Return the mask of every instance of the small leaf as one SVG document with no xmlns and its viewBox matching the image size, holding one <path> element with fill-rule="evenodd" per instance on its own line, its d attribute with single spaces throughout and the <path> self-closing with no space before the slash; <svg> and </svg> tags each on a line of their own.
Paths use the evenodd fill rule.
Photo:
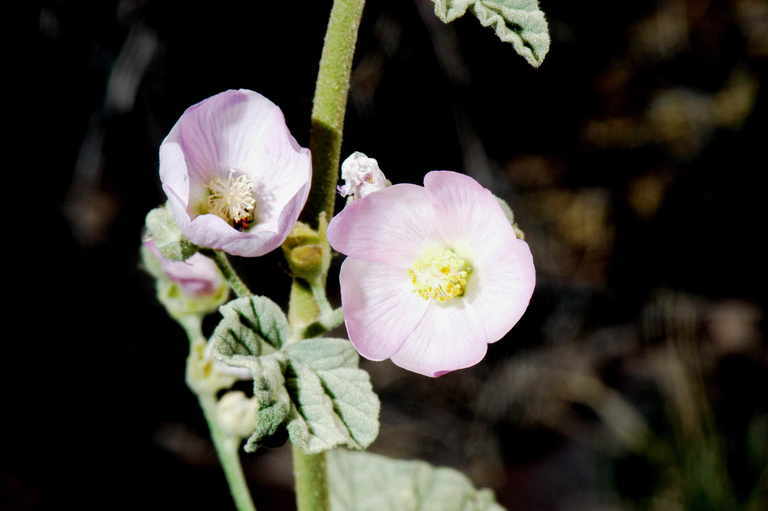
<svg viewBox="0 0 768 511">
<path fill-rule="evenodd" d="M 287 389 L 294 404 L 295 413 L 287 426 L 291 440 L 307 452 L 316 453 L 342 445 L 357 449 L 366 448 L 377 437 L 379 429 L 378 419 L 380 403 L 372 388 L 368 374 L 357 368 L 358 356 L 348 341 L 342 339 L 310 338 L 290 346 L 285 350 L 292 369 L 287 376 Z"/>
<path fill-rule="evenodd" d="M 448 23 L 464 15 L 469 7 L 484 27 L 493 26 L 496 34 L 502 41 L 511 43 L 518 54 L 525 58 L 528 63 L 535 67 L 540 66 L 549 50 L 550 42 L 547 23 L 543 12 L 539 9 L 538 0 L 433 0 L 435 7 L 435 13 L 443 22 Z"/>
<path fill-rule="evenodd" d="M 315 370 L 328 370 L 343 367 L 357 368 L 358 364 L 358 356 L 355 350 L 351 347 L 350 342 L 344 339 L 326 338 L 313 338 L 308 340 L 288 345 L 285 350 L 286 355 L 294 362 L 304 364 Z"/>
<path fill-rule="evenodd" d="M 486 489 L 477 490 L 466 476 L 452 469 L 432 466 L 425 462 L 397 460 L 369 453 L 336 450 L 327 454 L 328 471 L 330 484 L 331 510 L 336 511 L 382 511 L 387 510 L 410 511 L 505 511 L 495 501 L 493 493 Z"/>
<path fill-rule="evenodd" d="M 278 349 L 286 342 L 289 336 L 289 327 L 286 318 L 279 306 L 267 298 L 258 296 L 238 298 L 219 308 L 223 318 L 215 330 L 211 339 L 215 355 L 223 362 L 230 365 L 240 367 L 250 367 L 256 362 L 256 358 L 274 353 Z"/>
<path fill-rule="evenodd" d="M 251 366 L 254 377 L 254 398 L 258 404 L 258 409 L 256 413 L 255 428 L 246 442 L 245 448 L 246 452 L 255 452 L 264 441 L 277 432 L 280 427 L 288 418 L 291 408 L 290 396 L 286 393 L 282 362 L 274 357 L 263 357 Z"/>
<path fill-rule="evenodd" d="M 258 411 L 256 415 L 256 428 L 247 441 L 244 448 L 246 452 L 254 452 L 269 438 L 277 433 L 279 428 L 286 420 L 289 414 L 290 407 L 284 403 L 276 402 L 276 403 L 263 409 Z"/>
<path fill-rule="evenodd" d="M 254 451 L 285 424 L 292 442 L 311 454 L 340 446 L 361 449 L 371 444 L 378 434 L 379 401 L 372 388 L 368 374 L 358 368 L 358 355 L 350 343 L 345 339 L 314 338 L 288 343 L 290 332 L 285 316 L 276 304 L 263 297 L 248 297 L 235 300 L 220 308 L 223 317 L 211 338 L 213 352 L 217 359 L 226 364 L 250 369 L 254 382 L 254 398 L 258 404 L 255 425 L 245 447 L 247 451 Z"/>
</svg>

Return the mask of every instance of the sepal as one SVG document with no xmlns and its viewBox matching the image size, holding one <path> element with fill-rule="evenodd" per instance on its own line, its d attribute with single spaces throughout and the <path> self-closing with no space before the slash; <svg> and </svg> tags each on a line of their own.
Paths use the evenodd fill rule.
<svg viewBox="0 0 768 511">
<path fill-rule="evenodd" d="M 312 284 L 323 282 L 330 266 L 331 254 L 326 236 L 327 226 L 327 221 L 324 214 L 320 214 L 319 225 L 317 230 L 302 222 L 297 222 L 292 231 L 282 245 L 283 252 L 294 277 L 301 278 Z"/>
<path fill-rule="evenodd" d="M 185 238 L 184 238 L 171 213 L 166 204 L 150 211 L 146 216 L 145 223 L 147 234 L 154 242 L 163 257 L 175 261 L 182 261 L 187 259 L 193 255 L 198 251 L 198 247 Z"/>
</svg>

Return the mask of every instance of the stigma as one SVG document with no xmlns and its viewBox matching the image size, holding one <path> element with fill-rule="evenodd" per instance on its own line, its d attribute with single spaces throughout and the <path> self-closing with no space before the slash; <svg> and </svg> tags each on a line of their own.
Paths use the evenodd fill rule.
<svg viewBox="0 0 768 511">
<path fill-rule="evenodd" d="M 247 226 L 253 218 L 256 201 L 254 195 L 254 184 L 251 178 L 244 174 L 236 175 L 234 170 L 230 170 L 226 178 L 218 177 L 213 178 L 208 184 L 208 202 L 209 212 L 218 216 L 235 226 Z"/>
<path fill-rule="evenodd" d="M 463 296 L 466 290 L 468 280 L 473 270 L 471 264 L 465 259 L 459 256 L 451 248 L 441 248 L 427 251 L 418 259 L 408 271 L 409 276 L 415 292 L 426 300 L 436 300 L 440 302 L 445 302 L 454 298 Z"/>
</svg>

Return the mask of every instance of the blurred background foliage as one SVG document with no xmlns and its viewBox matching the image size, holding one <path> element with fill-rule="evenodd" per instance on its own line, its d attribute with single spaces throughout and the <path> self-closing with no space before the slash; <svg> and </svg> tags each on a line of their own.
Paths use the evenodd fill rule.
<svg viewBox="0 0 768 511">
<path fill-rule="evenodd" d="M 421 458 L 465 471 L 477 484 L 493 488 L 508 509 L 587 511 L 768 510 L 768 384 L 764 220 L 768 4 L 765 0 L 648 0 L 629 2 L 539 2 L 548 15 L 553 44 L 544 66 L 534 70 L 470 18 L 443 26 L 428 1 L 368 2 L 361 30 L 349 105 L 343 155 L 358 149 L 377 159 L 392 182 L 419 182 L 428 169 L 452 169 L 467 172 L 510 202 L 532 248 L 538 271 L 538 288 L 524 320 L 478 366 L 433 380 L 406 373 L 387 362 L 365 364 L 383 401 L 382 432 L 372 451 L 405 458 Z M 142 509 L 228 507 L 227 491 L 197 407 L 183 380 L 186 341 L 153 298 L 151 282 L 136 266 L 144 214 L 163 200 L 157 175 L 157 147 L 185 107 L 226 88 L 252 88 L 281 105 L 295 137 L 306 146 L 318 56 L 331 2 L 180 2 L 149 0 L 45 2 L 39 13 L 40 69 L 46 89 L 39 99 L 46 116 L 41 167 L 46 169 L 47 232 L 59 250 L 49 286 L 76 291 L 78 298 L 65 300 L 36 328 L 58 372 L 27 400 L 26 420 L 14 420 L 22 435 L 0 462 L 0 494 L 8 510 L 71 502 L 81 508 Z M 260 509 L 292 509 L 290 454 L 277 447 L 243 458 Z M 257 260 L 237 261 L 254 289 L 286 303 L 289 277 L 279 252 Z M 68 346 L 66 329 L 78 329 L 76 355 Z"/>
</svg>

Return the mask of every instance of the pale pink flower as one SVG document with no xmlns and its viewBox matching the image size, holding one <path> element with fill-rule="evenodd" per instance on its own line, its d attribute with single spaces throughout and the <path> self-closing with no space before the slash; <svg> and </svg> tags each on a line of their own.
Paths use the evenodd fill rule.
<svg viewBox="0 0 768 511">
<path fill-rule="evenodd" d="M 152 267 L 147 269 L 154 272 L 158 278 L 164 277 L 178 285 L 183 293 L 191 298 L 197 298 L 221 295 L 227 284 L 218 268 L 213 260 L 199 253 L 195 254 L 183 261 L 173 261 L 162 256 L 154 241 L 146 240 L 143 244 L 153 257 Z"/>
<path fill-rule="evenodd" d="M 328 241 L 337 250 L 349 256 L 342 265 L 340 277 L 343 311 L 349 338 L 361 355 L 372 360 L 390 359 L 400 367 L 432 377 L 476 364 L 485 356 L 488 344 L 499 340 L 518 322 L 527 307 L 535 285 L 535 271 L 529 246 L 517 236 L 493 194 L 468 176 L 448 171 L 432 171 L 425 176 L 424 185 L 396 184 L 350 203 L 331 222 L 328 229 Z"/>
<path fill-rule="evenodd" d="M 160 177 L 175 220 L 186 238 L 197 245 L 217 249 L 239 256 L 259 256 L 277 248 L 290 232 L 307 199 L 311 178 L 311 159 L 309 150 L 298 145 L 288 129 L 281 111 L 276 105 L 256 92 L 241 89 L 225 91 L 187 108 L 160 146 Z"/>
</svg>

